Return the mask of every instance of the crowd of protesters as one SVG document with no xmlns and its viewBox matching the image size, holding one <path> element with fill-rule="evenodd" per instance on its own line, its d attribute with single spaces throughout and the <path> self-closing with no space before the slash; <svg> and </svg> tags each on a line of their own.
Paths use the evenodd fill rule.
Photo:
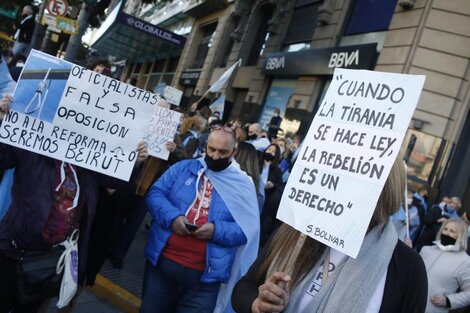
<svg viewBox="0 0 470 313">
<path fill-rule="evenodd" d="M 78 281 L 80 285 L 92 285 L 105 259 L 110 258 L 114 268 L 122 268 L 127 251 L 147 212 L 151 217 L 146 253 L 141 312 L 397 312 L 445 312 L 456 309 L 467 310 L 470 303 L 469 213 L 464 212 L 459 197 L 444 197 L 439 204 L 429 205 L 425 188 L 409 193 L 404 201 L 405 172 L 401 160 L 395 162 L 378 202 L 363 245 L 357 258 L 353 259 L 310 238 L 306 242 L 290 276 L 282 271 L 300 233 L 276 219 L 277 212 L 285 185 L 302 145 L 302 138 L 298 135 L 291 138 L 277 137 L 283 120 L 278 109 L 269 124 L 245 123 L 239 119 L 226 122 L 219 112 L 212 112 L 207 106 L 195 107 L 184 113 L 175 139 L 165 144 L 171 155 L 167 161 L 149 157 L 144 143 L 136 143 L 139 158 L 130 182 L 126 183 L 30 152 L 0 144 L 0 178 L 13 171 L 10 202 L 0 201 L 0 254 L 0 312 L 38 312 L 51 294 L 26 302 L 18 298 L 19 280 L 17 269 L 25 252 L 47 252 L 79 230 Z M 0 86 L 7 86 L 0 93 L 0 124 L 9 109 L 12 78 L 1 79 Z M 90 69 L 104 75 L 109 75 L 110 64 L 102 60 L 91 65 Z M 162 98 L 157 105 L 170 108 Z M 20 59 L 14 66 L 21 66 L 24 60 Z M 73 300 L 66 308 L 72 310 Z M 334 269 L 325 271 L 332 263 Z"/>
</svg>

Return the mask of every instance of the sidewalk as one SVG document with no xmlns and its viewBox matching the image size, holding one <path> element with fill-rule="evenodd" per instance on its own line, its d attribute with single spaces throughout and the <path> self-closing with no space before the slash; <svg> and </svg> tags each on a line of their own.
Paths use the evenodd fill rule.
<svg viewBox="0 0 470 313">
<path fill-rule="evenodd" d="M 92 293 L 90 290 L 84 289 L 81 293 L 76 303 L 73 313 L 121 313 L 123 312 L 110 304 L 104 300 L 101 299 Z M 48 313 L 56 313 L 57 311 L 56 302 L 57 304 L 57 297 L 51 301 L 49 306 Z"/>
<path fill-rule="evenodd" d="M 147 241 L 148 231 L 144 228 L 145 222 L 151 218 L 147 215 L 138 232 L 124 260 L 124 264 L 122 269 L 116 269 L 112 266 L 110 261 L 106 260 L 96 280 L 95 286 L 89 290 L 94 293 L 95 298 L 98 296 L 122 311 L 88 311 L 85 313 L 100 312 L 121 312 L 138 313 L 141 303 L 142 287 L 145 261 L 144 252 Z M 77 309 L 73 312 L 86 312 Z"/>
<path fill-rule="evenodd" d="M 113 268 L 110 261 L 106 260 L 97 278 L 94 287 L 83 289 L 77 300 L 73 313 L 138 313 L 141 303 L 142 286 L 145 262 L 144 251 L 147 240 L 148 232 L 145 228 L 145 222 L 151 218 L 147 216 L 144 221 L 135 238 L 124 261 L 124 265 L 121 270 Z M 47 312 L 52 313 L 57 313 L 57 298 L 53 298 L 50 303 Z"/>
</svg>

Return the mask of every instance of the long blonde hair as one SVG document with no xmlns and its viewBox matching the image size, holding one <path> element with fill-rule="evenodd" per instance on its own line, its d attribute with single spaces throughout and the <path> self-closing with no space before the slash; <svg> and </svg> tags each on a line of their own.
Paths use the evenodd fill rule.
<svg viewBox="0 0 470 313">
<path fill-rule="evenodd" d="M 380 195 L 374 212 L 370 222 L 368 230 L 372 229 L 376 225 L 387 223 L 390 215 L 394 214 L 399 208 L 403 201 L 405 181 L 405 171 L 402 158 L 398 157 L 392 167 L 383 189 Z M 268 272 L 270 273 L 284 270 L 285 265 L 295 246 L 301 233 L 287 224 L 282 224 L 268 247 L 266 256 L 260 267 L 256 277 L 258 284 L 263 284 Z M 309 237 L 307 237 L 298 258 L 295 262 L 291 277 L 292 277 L 291 285 L 294 286 L 299 283 L 318 261 L 326 247 L 325 245 Z"/>
</svg>

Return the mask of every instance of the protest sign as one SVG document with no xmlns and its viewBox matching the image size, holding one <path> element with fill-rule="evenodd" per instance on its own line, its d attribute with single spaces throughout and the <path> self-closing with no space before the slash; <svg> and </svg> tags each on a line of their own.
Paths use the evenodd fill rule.
<svg viewBox="0 0 470 313">
<path fill-rule="evenodd" d="M 154 105 L 157 101 L 157 95 L 148 92 L 41 52 L 33 50 L 25 65 L 14 93 L 10 113 L 5 117 L 0 129 L 0 142 L 31 151 L 124 180 L 129 180 L 137 155 L 135 150 L 139 140 L 143 138 L 154 110 Z"/>
<path fill-rule="evenodd" d="M 163 108 L 157 105 L 151 121 L 147 128 L 147 131 L 143 138 L 147 142 L 148 150 L 150 155 L 161 159 L 168 160 L 169 152 L 165 145 L 166 141 L 173 141 L 176 132 L 181 118 L 181 113 L 176 112 L 169 109 Z"/>
<path fill-rule="evenodd" d="M 356 257 L 359 251 L 376 204 L 389 173 L 400 149 L 401 144 L 419 98 L 424 82 L 424 76 L 418 76 L 357 70 L 336 69 L 331 84 L 311 125 L 286 186 L 282 197 L 277 217 L 303 233 L 327 245 L 352 257 Z"/>
<path fill-rule="evenodd" d="M 164 90 L 164 94 L 163 95 L 168 103 L 171 104 L 178 106 L 180 105 L 180 103 L 182 96 L 183 92 L 177 89 L 170 86 L 166 86 Z"/>
</svg>

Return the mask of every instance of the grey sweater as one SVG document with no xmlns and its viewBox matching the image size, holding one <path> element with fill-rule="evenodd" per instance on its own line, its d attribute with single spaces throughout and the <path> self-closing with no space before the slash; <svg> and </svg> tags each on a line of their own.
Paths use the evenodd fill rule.
<svg viewBox="0 0 470 313">
<path fill-rule="evenodd" d="M 449 300 L 451 304 L 451 309 L 456 309 L 470 305 L 470 258 L 465 251 L 441 251 L 436 245 L 423 247 L 420 253 L 425 263 L 428 279 L 428 300 L 426 309 L 426 313 L 448 312 L 449 308 L 435 306 L 430 300 L 433 295 L 445 295 Z"/>
</svg>

